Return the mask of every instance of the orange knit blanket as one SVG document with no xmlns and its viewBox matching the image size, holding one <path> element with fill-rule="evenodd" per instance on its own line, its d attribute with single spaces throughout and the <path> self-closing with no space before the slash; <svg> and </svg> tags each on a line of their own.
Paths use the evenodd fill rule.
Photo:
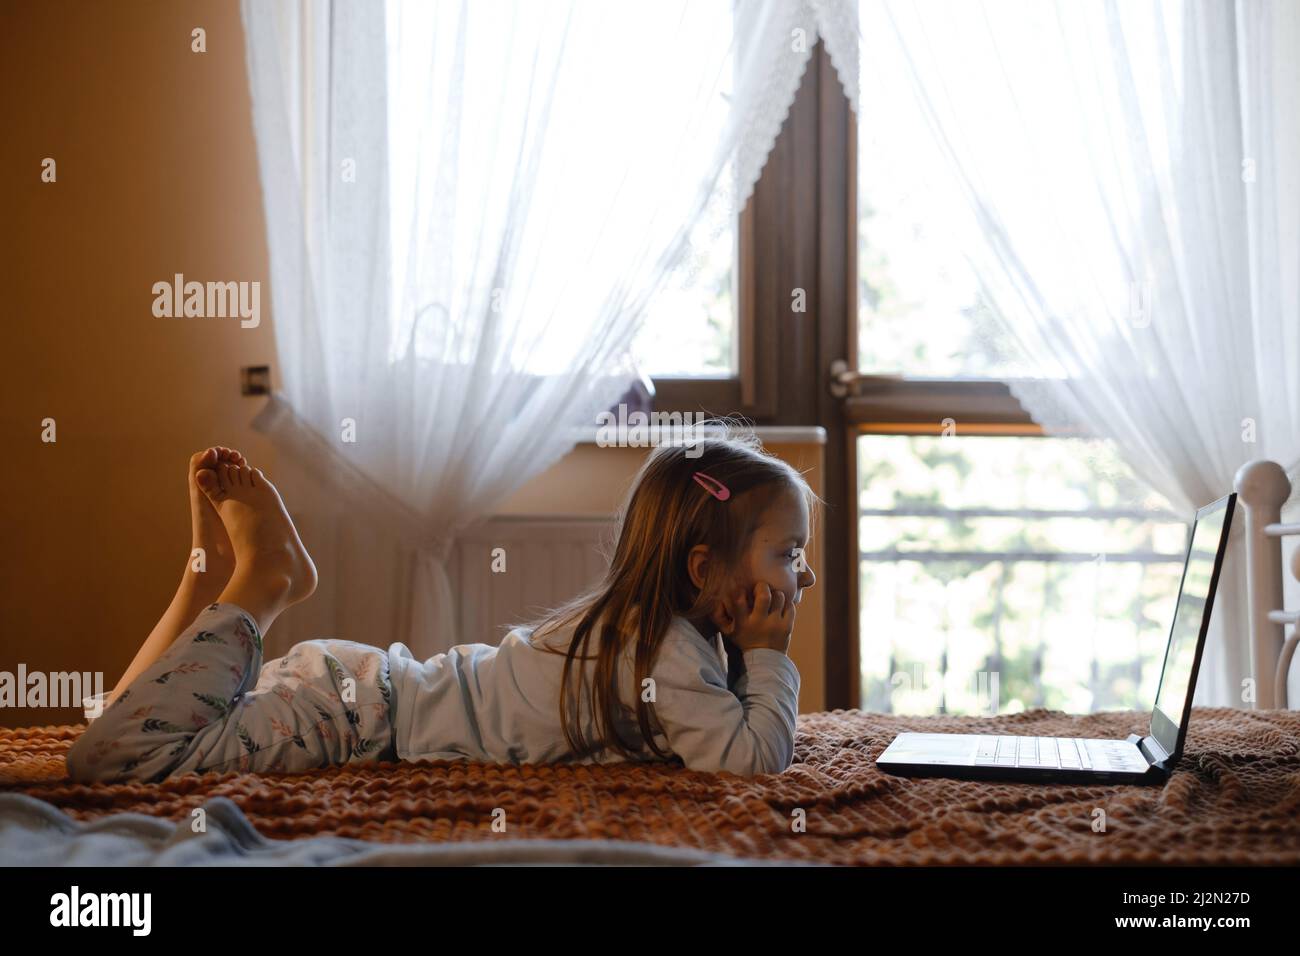
<svg viewBox="0 0 1300 956">
<path fill-rule="evenodd" d="M 911 717 L 847 711 L 800 715 L 794 766 L 783 774 L 744 778 L 652 765 L 514 766 L 447 761 L 378 765 L 365 770 L 334 768 L 297 775 L 192 774 L 158 784 L 76 785 L 67 780 L 63 758 L 82 725 L 0 730 L 0 791 L 21 792 L 40 798 L 83 820 L 128 810 L 179 820 L 214 795 L 229 797 L 268 838 L 290 839 L 326 834 L 388 842 L 493 840 L 504 838 L 606 838 L 694 848 L 740 856 L 851 864 L 1036 864 L 1121 863 L 1240 864 L 1300 863 L 1300 712 L 1195 709 L 1184 759 L 1165 787 L 1049 785 L 899 778 L 877 771 L 873 760 L 901 730 L 1119 737 L 1147 730 L 1148 714 L 1113 712 L 1078 717 L 1042 710 L 993 718 Z M 494 810 L 504 810 L 505 835 L 493 830 Z M 1104 811 L 1105 832 L 1094 829 L 1098 809 Z"/>
</svg>

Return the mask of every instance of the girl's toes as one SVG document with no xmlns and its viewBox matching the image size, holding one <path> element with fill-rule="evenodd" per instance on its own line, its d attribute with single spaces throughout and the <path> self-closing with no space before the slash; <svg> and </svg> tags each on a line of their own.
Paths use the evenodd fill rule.
<svg viewBox="0 0 1300 956">
<path fill-rule="evenodd" d="M 218 460 L 217 450 L 214 448 L 208 448 L 193 455 L 190 460 L 191 471 L 196 472 L 202 469 L 209 469 L 215 466 Z"/>
<path fill-rule="evenodd" d="M 212 499 L 221 500 L 225 495 L 216 471 L 206 468 L 196 471 L 196 482 L 201 490 Z"/>
</svg>

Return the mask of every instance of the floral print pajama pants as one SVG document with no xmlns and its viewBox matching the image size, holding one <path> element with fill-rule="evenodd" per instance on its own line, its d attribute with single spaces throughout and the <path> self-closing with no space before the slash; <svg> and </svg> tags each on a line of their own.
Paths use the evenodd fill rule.
<svg viewBox="0 0 1300 956">
<path fill-rule="evenodd" d="M 332 765 L 397 760 L 392 741 L 391 690 L 387 653 L 379 648 L 343 640 L 312 640 L 295 645 L 286 656 L 262 664 L 262 638 L 251 616 L 233 604 L 217 603 L 201 611 L 192 625 L 96 719 L 72 747 L 67 759 L 71 778 L 82 782 L 138 780 L 151 782 L 190 772 L 291 772 Z"/>
</svg>

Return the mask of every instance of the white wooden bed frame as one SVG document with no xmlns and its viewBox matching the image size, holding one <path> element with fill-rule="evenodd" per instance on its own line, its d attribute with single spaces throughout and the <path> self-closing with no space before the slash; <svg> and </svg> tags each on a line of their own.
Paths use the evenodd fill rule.
<svg viewBox="0 0 1300 956">
<path fill-rule="evenodd" d="M 1296 647 L 1300 612 L 1283 610 L 1283 537 L 1300 534 L 1300 524 L 1282 524 L 1280 511 L 1291 495 L 1292 486 L 1283 468 L 1273 461 L 1257 460 L 1243 465 L 1235 476 L 1234 487 L 1245 518 L 1245 545 L 1248 588 L 1248 624 L 1258 682 L 1255 709 L 1288 708 L 1287 678 Z M 1291 553 L 1291 573 L 1300 579 L 1300 546 Z M 1285 638 L 1287 624 L 1292 626 L 1291 637 Z"/>
</svg>

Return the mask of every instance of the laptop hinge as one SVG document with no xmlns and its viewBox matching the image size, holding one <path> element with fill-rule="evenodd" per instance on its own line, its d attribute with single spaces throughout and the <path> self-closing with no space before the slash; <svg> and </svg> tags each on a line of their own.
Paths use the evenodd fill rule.
<svg viewBox="0 0 1300 956">
<path fill-rule="evenodd" d="M 1143 737 L 1136 734 L 1129 734 L 1128 740 L 1137 744 L 1137 745 L 1150 764 L 1157 766 L 1164 766 L 1170 756 L 1159 743 L 1154 736 L 1150 735 Z"/>
</svg>

